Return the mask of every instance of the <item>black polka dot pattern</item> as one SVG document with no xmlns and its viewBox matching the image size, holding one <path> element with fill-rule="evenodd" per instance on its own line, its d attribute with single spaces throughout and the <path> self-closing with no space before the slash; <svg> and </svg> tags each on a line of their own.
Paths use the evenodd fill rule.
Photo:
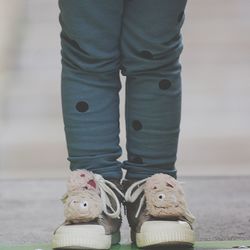
<svg viewBox="0 0 250 250">
<path fill-rule="evenodd" d="M 120 68 L 122 73 L 125 73 L 126 71 L 126 67 L 123 65 L 122 64 Z"/>
<path fill-rule="evenodd" d="M 143 159 L 141 157 L 136 155 L 133 155 L 129 157 L 129 161 L 133 163 L 143 164 L 141 163 L 143 163 Z"/>
<path fill-rule="evenodd" d="M 88 103 L 84 101 L 81 101 L 76 104 L 76 109 L 80 112 L 86 112 L 89 108 L 89 107 Z"/>
<path fill-rule="evenodd" d="M 152 59 L 153 58 L 153 54 L 149 51 L 145 50 L 144 51 L 140 51 L 142 52 L 140 53 L 143 58 L 148 59 Z"/>
<path fill-rule="evenodd" d="M 163 90 L 165 90 L 169 88 L 170 88 L 171 84 L 171 82 L 167 79 L 162 79 L 159 83 L 159 88 Z"/>
<path fill-rule="evenodd" d="M 76 50 L 82 51 L 80 52 L 87 54 L 85 55 L 89 55 L 86 51 L 82 49 L 78 43 L 74 40 L 70 39 L 64 32 L 61 32 L 60 35 L 61 38 L 72 45 L 74 47 L 78 49 Z"/>
<path fill-rule="evenodd" d="M 178 16 L 178 20 L 177 18 L 178 22 L 181 22 L 182 19 L 184 14 L 184 11 L 182 11 Z"/>
<path fill-rule="evenodd" d="M 142 125 L 140 121 L 138 120 L 134 120 L 132 124 L 132 125 L 135 130 L 138 130 L 142 129 Z"/>
</svg>

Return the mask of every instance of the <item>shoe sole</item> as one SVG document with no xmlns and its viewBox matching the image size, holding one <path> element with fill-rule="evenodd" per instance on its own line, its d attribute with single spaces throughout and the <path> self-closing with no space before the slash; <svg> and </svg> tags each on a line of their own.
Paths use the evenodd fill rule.
<svg viewBox="0 0 250 250">
<path fill-rule="evenodd" d="M 105 230 L 103 226 L 99 225 L 63 225 L 57 229 L 52 239 L 52 248 L 55 249 L 109 249 L 113 244 L 117 244 L 120 240 L 120 231 L 110 235 L 105 234 Z"/>
<path fill-rule="evenodd" d="M 140 232 L 135 234 L 136 244 L 139 247 L 155 246 L 168 245 L 174 245 L 193 246 L 195 241 L 194 232 L 188 223 L 183 221 L 147 221 L 142 224 Z"/>
</svg>

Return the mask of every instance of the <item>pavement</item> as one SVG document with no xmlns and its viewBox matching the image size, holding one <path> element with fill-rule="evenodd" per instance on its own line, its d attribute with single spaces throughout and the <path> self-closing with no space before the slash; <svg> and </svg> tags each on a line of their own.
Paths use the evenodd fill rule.
<svg viewBox="0 0 250 250">
<path fill-rule="evenodd" d="M 185 187 L 190 205 L 197 218 L 196 229 L 198 240 L 226 240 L 249 239 L 250 225 L 249 201 L 250 181 L 250 97 L 250 76 L 249 72 L 250 64 L 250 18 L 249 14 L 250 0 L 215 0 L 205 1 L 193 0 L 188 2 L 186 12 L 186 21 L 183 27 L 184 50 L 181 58 L 183 67 L 183 101 L 181 130 L 177 162 L 177 169 L 180 177 L 186 182 Z M 8 1 L 0 0 L 0 120 L 0 219 L 1 223 L 0 234 L 0 244 L 18 244 L 48 242 L 53 230 L 63 220 L 62 207 L 59 200 L 65 189 L 65 178 L 68 173 L 67 153 L 62 119 L 60 93 L 60 49 L 58 13 L 57 1 L 43 0 L 14 0 Z M 125 120 L 124 116 L 125 90 L 125 78 L 121 75 L 123 87 L 120 93 L 120 122 L 121 126 L 120 141 L 124 153 L 119 160 L 125 160 Z M 124 245 L 129 242 L 127 221 L 122 226 Z"/>
</svg>

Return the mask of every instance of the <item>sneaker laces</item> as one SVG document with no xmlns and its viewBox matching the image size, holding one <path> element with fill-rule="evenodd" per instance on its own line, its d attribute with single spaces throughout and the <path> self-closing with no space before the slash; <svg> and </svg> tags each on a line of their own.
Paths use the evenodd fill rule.
<svg viewBox="0 0 250 250">
<path fill-rule="evenodd" d="M 99 185 L 100 190 L 100 194 L 102 202 L 103 212 L 107 215 L 112 218 L 120 218 L 120 214 L 121 210 L 120 202 L 112 188 L 115 190 L 124 198 L 124 196 L 122 192 L 117 188 L 115 184 L 105 179 L 100 175 L 98 174 L 94 174 L 95 178 Z M 114 207 L 111 203 L 110 197 L 111 198 L 114 200 L 115 204 L 115 209 Z M 109 207 L 112 212 L 107 211 Z"/>
<path fill-rule="evenodd" d="M 133 183 L 127 190 L 124 197 L 126 201 L 132 203 L 137 200 L 140 195 L 144 192 L 144 185 L 145 183 L 149 178 L 150 177 L 143 179 Z M 135 218 L 137 218 L 142 208 L 143 204 L 145 201 L 145 195 L 144 193 L 142 197 L 141 197 L 139 205 L 137 211 L 135 215 Z M 137 188 L 135 191 L 134 189 L 137 187 Z"/>
</svg>

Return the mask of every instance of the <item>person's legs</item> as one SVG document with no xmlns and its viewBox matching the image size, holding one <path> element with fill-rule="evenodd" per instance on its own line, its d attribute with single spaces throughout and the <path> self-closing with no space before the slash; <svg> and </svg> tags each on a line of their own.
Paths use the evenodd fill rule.
<svg viewBox="0 0 250 250">
<path fill-rule="evenodd" d="M 128 0 L 124 14 L 121 45 L 122 65 L 122 74 L 127 76 L 126 87 L 126 123 L 128 160 L 123 162 L 123 166 L 127 171 L 126 178 L 123 183 L 125 194 L 127 216 L 131 231 L 131 239 L 140 247 L 171 245 L 194 245 L 194 234 L 192 226 L 194 217 L 188 209 L 180 183 L 176 180 L 177 176 L 175 165 L 180 127 L 181 109 L 181 66 L 179 62 L 179 58 L 183 48 L 181 35 L 180 31 L 184 20 L 184 11 L 186 4 L 186 0 Z"/>
<path fill-rule="evenodd" d="M 62 57 L 62 67 L 61 90 L 62 106 L 69 161 L 71 170 L 84 169 L 90 170 L 109 179 L 120 179 L 122 175 L 121 164 L 118 160 L 122 152 L 119 143 L 119 92 L 121 85 L 119 74 L 120 59 L 119 40 L 120 34 L 124 0 L 104 0 L 106 1 L 92 0 L 59 0 L 60 14 L 60 21 L 62 29 L 61 35 Z"/>
<path fill-rule="evenodd" d="M 180 32 L 184 19 L 184 11 L 187 0 L 128 0 L 125 8 L 121 40 L 122 74 L 127 76 L 126 85 L 126 117 L 127 147 L 128 160 L 123 162 L 123 166 L 127 171 L 126 179 L 142 179 L 150 176 L 156 173 L 166 173 L 177 179 L 175 165 L 178 142 L 181 111 L 181 66 L 179 62 L 179 57 L 183 49 L 181 33 Z"/>
<path fill-rule="evenodd" d="M 121 214 L 121 202 L 123 195 L 120 189 L 120 181 L 122 174 L 121 167 L 122 163 L 117 160 L 122 152 L 119 142 L 119 92 L 121 85 L 119 76 L 120 60 L 120 38 L 124 0 L 59 0 L 61 30 L 62 62 L 61 95 L 65 134 L 71 170 L 67 184 L 67 191 L 63 197 L 65 221 L 54 231 L 52 239 L 52 247 L 56 249 L 109 249 L 111 245 L 119 242 L 120 238 Z"/>
</svg>

